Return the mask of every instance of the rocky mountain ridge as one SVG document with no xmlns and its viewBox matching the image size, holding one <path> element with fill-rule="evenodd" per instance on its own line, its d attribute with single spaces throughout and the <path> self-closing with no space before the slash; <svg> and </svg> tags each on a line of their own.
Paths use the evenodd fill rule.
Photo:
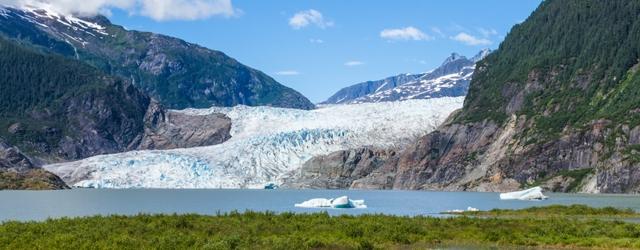
<svg viewBox="0 0 640 250">
<path fill-rule="evenodd" d="M 274 79 L 259 71 L 248 67 L 221 52 L 209 49 L 172 37 L 146 32 L 132 31 L 113 24 L 105 16 L 81 17 L 58 13 L 45 3 L 37 2 L 36 6 L 28 5 L 17 8 L 0 6 L 3 11 L 0 15 L 0 34 L 9 38 L 47 52 L 55 53 L 87 63 L 109 74 L 128 79 L 143 92 L 167 107 L 180 109 L 189 107 L 206 108 L 213 106 L 232 106 L 240 104 L 255 106 L 262 105 L 306 109 L 310 109 L 315 106 L 299 93 L 278 83 Z"/>
<path fill-rule="evenodd" d="M 22 150 L 4 145 L 6 152 L 1 156 L 6 160 L 2 164 L 4 179 L 13 184 L 0 185 L 4 188 L 57 188 L 62 187 L 54 175 L 39 168 L 41 164 L 79 159 L 101 154 L 114 153 L 137 149 L 162 149 L 186 146 L 202 146 L 220 143 L 230 138 L 230 119 L 220 114 L 212 114 L 205 116 L 193 116 L 175 115 L 142 93 L 127 80 L 107 75 L 96 69 L 83 63 L 54 54 L 48 54 L 0 37 L 0 130 L 0 137 L 5 138 L 7 142 L 20 148 Z M 31 179 L 41 184 L 25 184 Z M 26 152 L 30 157 L 25 156 L 22 152 Z"/>
<path fill-rule="evenodd" d="M 343 104 L 366 103 L 389 101 L 397 101 L 413 99 L 425 99 L 449 96 L 453 97 L 466 95 L 476 63 L 492 52 L 488 49 L 484 49 L 470 59 L 456 53 L 452 53 L 439 67 L 428 72 L 419 74 L 403 74 L 376 81 L 370 81 L 357 84 L 344 88 L 340 90 L 321 104 Z"/>
</svg>

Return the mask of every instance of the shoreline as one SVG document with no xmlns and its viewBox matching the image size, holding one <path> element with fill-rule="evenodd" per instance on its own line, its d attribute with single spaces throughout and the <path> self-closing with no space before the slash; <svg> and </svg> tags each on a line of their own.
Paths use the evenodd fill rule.
<svg viewBox="0 0 640 250">
<path fill-rule="evenodd" d="M 584 206 L 556 206 L 521 210 L 499 210 L 516 216 L 512 218 L 489 217 L 480 218 L 463 215 L 448 218 L 395 216 L 385 215 L 352 215 L 331 216 L 325 212 L 304 214 L 263 212 L 234 212 L 211 215 L 186 214 L 118 216 L 120 215 L 53 219 L 42 222 L 6 222 L 0 224 L 0 245 L 9 249 L 43 248 L 48 249 L 77 248 L 81 249 L 132 248 L 155 248 L 242 249 L 338 249 L 443 248 L 529 247 L 540 248 L 640 248 L 640 224 L 626 222 L 617 219 L 605 220 L 591 216 L 595 214 L 615 218 L 621 214 L 626 218 L 640 218 L 640 214 L 627 210 L 608 208 L 591 208 Z M 554 216 L 531 216 L 539 213 L 547 213 Z"/>
</svg>

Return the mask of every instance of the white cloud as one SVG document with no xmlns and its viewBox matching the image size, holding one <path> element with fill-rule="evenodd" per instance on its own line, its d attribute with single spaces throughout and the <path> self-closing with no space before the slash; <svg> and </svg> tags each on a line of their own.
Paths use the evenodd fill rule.
<svg viewBox="0 0 640 250">
<path fill-rule="evenodd" d="M 361 61 L 348 61 L 344 63 L 344 65 L 350 67 L 363 65 L 365 63 Z"/>
<path fill-rule="evenodd" d="M 415 41 L 424 40 L 431 40 L 434 38 L 414 27 L 410 26 L 405 28 L 393 29 L 385 29 L 380 32 L 380 37 L 391 40 L 417 40 Z"/>
<path fill-rule="evenodd" d="M 324 40 L 320 39 L 312 39 L 314 38 L 310 39 L 309 40 L 310 43 L 320 44 L 324 43 Z"/>
<path fill-rule="evenodd" d="M 484 38 L 478 38 L 474 36 L 468 34 L 464 32 L 462 32 L 456 35 L 457 36 L 449 37 L 453 40 L 458 41 L 472 46 L 481 45 L 489 45 L 493 43 L 489 40 Z"/>
<path fill-rule="evenodd" d="M 300 74 L 300 72 L 293 70 L 283 70 L 285 71 L 281 71 L 275 72 L 276 75 L 285 76 L 301 75 Z"/>
<path fill-rule="evenodd" d="M 484 36 L 484 37 L 488 37 L 497 35 L 499 33 L 494 29 L 492 29 L 478 28 L 478 32 Z"/>
<path fill-rule="evenodd" d="M 310 25 L 315 25 L 320 28 L 324 29 L 324 28 L 333 26 L 333 22 L 325 20 L 322 14 L 318 10 L 310 9 L 305 11 L 301 11 L 297 13 L 289 19 L 289 25 L 294 29 L 298 29 L 303 28 Z"/>
<path fill-rule="evenodd" d="M 242 12 L 234 8 L 230 0 L 0 0 L 0 4 L 18 7 L 32 6 L 36 7 L 47 8 L 60 13 L 65 14 L 94 15 L 101 13 L 110 13 L 112 9 L 121 9 L 133 15 L 140 15 L 148 17 L 158 21 L 175 20 L 190 20 L 203 19 L 215 16 L 233 16 Z"/>
<path fill-rule="evenodd" d="M 141 5 L 140 12 L 141 15 L 148 16 L 156 20 L 190 20 L 203 19 L 218 15 L 227 16 L 232 16 L 234 13 L 234 9 L 230 0 L 139 0 Z"/>
</svg>

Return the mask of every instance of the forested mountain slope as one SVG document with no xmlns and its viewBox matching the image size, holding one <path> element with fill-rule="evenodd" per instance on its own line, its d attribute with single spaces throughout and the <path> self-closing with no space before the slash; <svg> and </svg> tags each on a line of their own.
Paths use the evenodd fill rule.
<svg viewBox="0 0 640 250">
<path fill-rule="evenodd" d="M 98 154 L 118 152 L 125 150 L 143 133 L 144 127 L 143 121 L 150 99 L 124 80 L 106 75 L 93 67 L 55 55 L 43 54 L 0 37 L 0 118 L 0 136 L 29 154 L 55 159 L 77 159 Z"/>
<path fill-rule="evenodd" d="M 279 83 L 264 73 L 244 65 L 219 51 L 212 50 L 168 36 L 147 32 L 132 31 L 113 24 L 104 16 L 86 18 L 58 13 L 45 3 L 34 1 L 35 6 L 22 6 L 22 8 L 0 7 L 0 33 L 4 36 L 48 52 L 54 52 L 71 58 L 75 58 L 96 67 L 109 74 L 120 76 L 131 81 L 145 93 L 169 108 L 207 108 L 213 106 L 232 106 L 240 104 L 255 106 L 261 105 L 305 109 L 310 109 L 315 106 L 298 92 Z"/>
</svg>

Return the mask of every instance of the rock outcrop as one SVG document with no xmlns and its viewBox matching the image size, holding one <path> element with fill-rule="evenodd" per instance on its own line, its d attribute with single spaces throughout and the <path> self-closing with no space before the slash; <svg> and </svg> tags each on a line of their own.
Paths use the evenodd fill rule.
<svg viewBox="0 0 640 250">
<path fill-rule="evenodd" d="M 65 189 L 69 188 L 59 177 L 33 164 L 31 160 L 16 148 L 7 144 L 0 138 L 0 190 L 5 189 L 33 189 L 37 190 L 50 189 Z"/>
<path fill-rule="evenodd" d="M 396 151 L 389 149 L 361 148 L 352 150 L 340 151 L 324 156 L 313 158 L 305 163 L 301 168 L 294 171 L 284 182 L 283 187 L 294 188 L 338 189 L 345 189 L 350 188 L 353 182 L 367 176 L 378 169 L 386 162 L 390 159 L 396 157 Z"/>
<path fill-rule="evenodd" d="M 158 103 L 152 102 L 145 118 L 145 132 L 138 149 L 162 149 L 185 148 L 213 145 L 221 143 L 227 140 L 231 137 L 230 133 L 231 125 L 231 119 L 223 114 L 215 113 L 204 115 L 189 115 L 179 112 L 163 109 Z"/>
<path fill-rule="evenodd" d="M 518 135 L 526 129 L 527 119 L 514 117 L 502 128 L 491 122 L 468 124 L 450 124 L 442 126 L 439 130 L 421 138 L 414 144 L 396 153 L 392 151 L 385 151 L 387 157 L 375 157 L 371 160 L 354 161 L 354 152 L 368 152 L 366 148 L 336 152 L 326 156 L 314 158 L 307 162 L 289 186 L 304 188 L 401 189 L 504 192 L 534 185 L 541 185 L 547 190 L 559 192 L 620 193 L 640 193 L 640 162 L 637 157 L 640 153 L 639 138 L 635 131 L 640 131 L 640 126 L 631 129 L 621 126 L 622 134 L 614 135 L 616 129 L 606 128 L 606 121 L 594 122 L 588 132 L 569 132 L 557 140 L 539 144 L 527 144 Z M 612 148 L 605 146 L 608 139 L 616 142 Z"/>
</svg>

